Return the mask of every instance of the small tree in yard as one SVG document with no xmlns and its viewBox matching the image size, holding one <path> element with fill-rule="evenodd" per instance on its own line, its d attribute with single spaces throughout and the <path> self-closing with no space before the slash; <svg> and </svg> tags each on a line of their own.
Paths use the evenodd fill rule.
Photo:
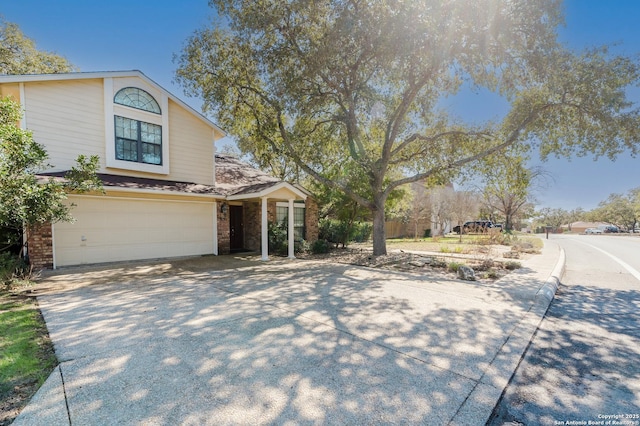
<svg viewBox="0 0 640 426">
<path fill-rule="evenodd" d="M 46 179 L 38 177 L 38 173 L 46 171 L 50 166 L 47 162 L 48 156 L 43 146 L 35 142 L 30 131 L 20 129 L 17 124 L 21 119 L 20 105 L 8 98 L 2 98 L 0 102 L 0 226 L 18 231 L 24 228 L 28 234 L 32 228 L 40 224 L 64 221 L 72 221 L 71 207 L 67 201 L 67 192 L 83 192 L 102 189 L 101 183 L 96 174 L 99 161 L 98 156 L 78 156 L 77 163 L 63 180 L 51 178 Z"/>
<path fill-rule="evenodd" d="M 414 235 L 414 239 L 417 239 L 423 235 L 419 235 L 419 224 L 425 222 L 430 223 L 432 211 L 430 193 L 424 182 L 415 182 L 411 184 L 411 203 L 407 211 L 407 216 L 413 227 Z"/>
<path fill-rule="evenodd" d="M 462 235 L 463 231 L 462 227 L 463 223 L 466 219 L 473 218 L 478 211 L 479 203 L 478 196 L 474 192 L 468 191 L 456 191 L 453 196 L 452 211 L 452 216 L 460 228 L 459 237 L 459 241 L 462 242 Z"/>
<path fill-rule="evenodd" d="M 429 192 L 429 201 L 431 208 L 432 217 L 431 218 L 432 222 L 439 228 L 439 234 L 443 236 L 447 222 L 450 222 L 452 216 L 454 197 L 454 189 L 449 186 L 440 186 L 442 187 L 432 188 Z"/>
<path fill-rule="evenodd" d="M 516 154 L 487 158 L 482 167 L 480 173 L 483 185 L 481 189 L 485 209 L 492 212 L 498 212 L 505 220 L 504 227 L 506 231 L 512 231 L 514 220 L 519 214 L 533 199 L 533 185 L 545 175 L 541 168 L 526 167 L 526 157 Z"/>
</svg>

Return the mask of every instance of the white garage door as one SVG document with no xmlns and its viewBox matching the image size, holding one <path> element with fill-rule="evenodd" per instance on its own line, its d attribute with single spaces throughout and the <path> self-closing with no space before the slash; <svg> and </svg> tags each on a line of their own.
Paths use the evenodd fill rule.
<svg viewBox="0 0 640 426">
<path fill-rule="evenodd" d="M 72 210 L 72 215 L 77 220 L 73 223 L 58 223 L 54 225 L 54 253 L 56 266 L 62 266 L 130 260 L 209 254 L 214 253 L 214 204 L 210 202 L 186 202 L 147 200 L 117 199 L 102 197 L 71 196 L 70 200 L 77 205 Z"/>
</svg>

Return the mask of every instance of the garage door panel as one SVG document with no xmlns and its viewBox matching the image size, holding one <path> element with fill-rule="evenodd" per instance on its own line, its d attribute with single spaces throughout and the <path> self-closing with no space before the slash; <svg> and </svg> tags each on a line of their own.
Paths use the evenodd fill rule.
<svg viewBox="0 0 640 426">
<path fill-rule="evenodd" d="M 74 224 L 62 223 L 56 224 L 54 237 L 56 265 L 61 266 L 80 264 L 205 254 L 214 253 L 213 240 L 214 236 L 213 203 L 161 201 L 155 200 L 138 200 L 75 196 L 70 200 L 77 205 L 71 211 L 76 220 Z"/>
</svg>

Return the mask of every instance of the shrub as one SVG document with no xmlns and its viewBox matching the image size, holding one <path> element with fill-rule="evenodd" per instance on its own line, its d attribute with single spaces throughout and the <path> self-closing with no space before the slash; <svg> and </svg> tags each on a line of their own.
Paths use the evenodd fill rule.
<svg viewBox="0 0 640 426">
<path fill-rule="evenodd" d="M 268 232 L 269 252 L 276 255 L 284 256 L 288 255 L 288 246 L 287 225 L 284 223 L 276 224 L 278 223 L 269 223 L 268 228 Z M 311 248 L 308 242 L 305 239 L 294 241 L 294 253 L 302 253 L 309 252 Z"/>
<path fill-rule="evenodd" d="M 496 279 L 500 277 L 500 274 L 494 269 L 490 269 L 486 271 L 485 271 L 483 275 L 485 279 Z"/>
<path fill-rule="evenodd" d="M 314 254 L 323 254 L 328 253 L 330 248 L 329 243 L 325 240 L 316 240 L 311 246 L 311 252 Z"/>
<path fill-rule="evenodd" d="M 352 240 L 359 243 L 367 241 L 371 239 L 373 229 L 373 225 L 368 222 L 359 222 L 353 225 Z"/>
<path fill-rule="evenodd" d="M 475 270 L 480 271 L 490 271 L 494 266 L 494 261 L 491 259 L 485 259 L 479 264 L 475 266 Z"/>
<path fill-rule="evenodd" d="M 463 264 L 455 262 L 451 262 L 447 265 L 447 269 L 451 272 L 452 272 L 456 273 L 461 266 L 465 266 Z"/>
<path fill-rule="evenodd" d="M 446 262 L 444 260 L 437 258 L 432 258 L 430 262 L 429 261 L 429 265 L 435 268 L 445 268 L 448 266 Z"/>
<path fill-rule="evenodd" d="M 431 236 L 431 229 L 425 229 L 424 232 L 424 236 L 422 237 L 426 238 L 430 238 Z"/>
<path fill-rule="evenodd" d="M 285 224 L 269 223 L 268 228 L 268 236 L 269 252 L 278 255 L 286 255 L 288 251 L 288 247 L 287 230 Z"/>
<path fill-rule="evenodd" d="M 294 252 L 299 254 L 300 253 L 307 253 L 311 251 L 311 248 L 310 244 L 305 240 L 304 239 L 300 240 L 294 241 Z M 287 243 L 287 247 L 288 249 L 288 245 Z"/>
<path fill-rule="evenodd" d="M 521 264 L 519 262 L 513 261 L 509 261 L 505 263 L 504 268 L 508 270 L 513 270 L 521 268 Z"/>
<path fill-rule="evenodd" d="M 6 287 L 10 287 L 16 280 L 29 280 L 31 277 L 31 269 L 27 262 L 15 254 L 10 252 L 2 252 L 0 255 L 0 284 Z"/>
<path fill-rule="evenodd" d="M 371 237 L 373 227 L 371 223 L 366 222 L 350 223 L 349 222 L 330 219 L 321 219 L 319 226 L 319 238 L 327 241 L 336 245 L 336 247 L 341 244 L 344 248 L 348 243 L 353 241 L 358 242 L 363 242 L 369 240 Z"/>
</svg>

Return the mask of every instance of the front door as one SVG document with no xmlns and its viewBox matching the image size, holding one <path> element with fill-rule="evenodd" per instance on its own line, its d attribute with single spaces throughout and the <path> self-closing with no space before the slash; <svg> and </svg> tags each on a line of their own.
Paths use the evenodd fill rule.
<svg viewBox="0 0 640 426">
<path fill-rule="evenodd" d="M 243 250 L 244 246 L 243 219 L 243 206 L 231 205 L 229 207 L 230 237 L 230 251 L 239 251 Z"/>
</svg>

